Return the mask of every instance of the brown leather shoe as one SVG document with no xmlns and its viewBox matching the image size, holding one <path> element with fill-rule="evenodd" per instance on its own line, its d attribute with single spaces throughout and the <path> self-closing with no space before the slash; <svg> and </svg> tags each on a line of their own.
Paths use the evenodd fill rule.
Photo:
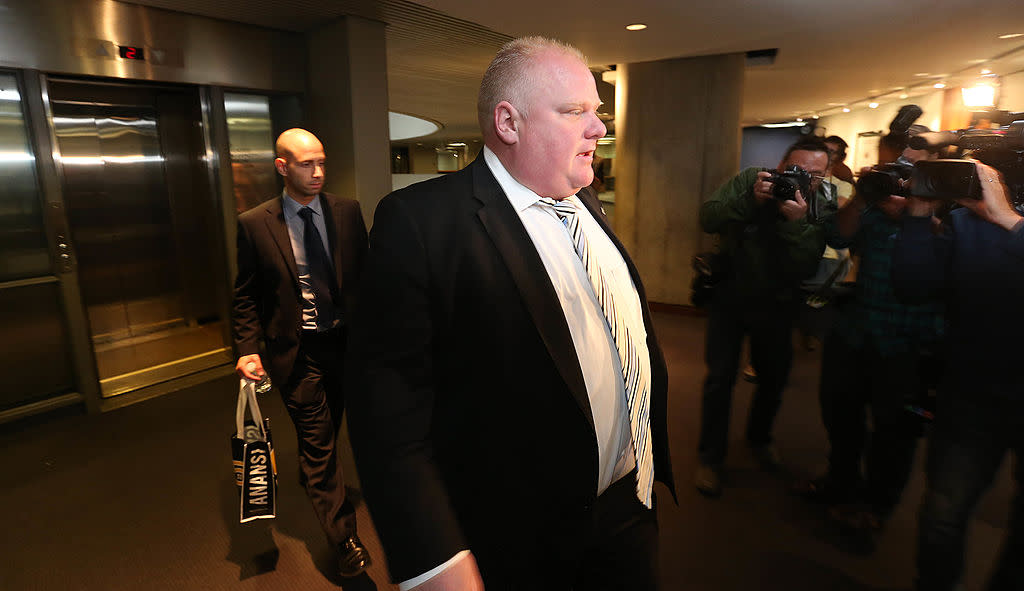
<svg viewBox="0 0 1024 591">
<path fill-rule="evenodd" d="M 353 534 L 339 545 L 338 550 L 339 554 L 338 565 L 338 572 L 341 577 L 348 578 L 354 577 L 364 572 L 372 563 L 369 552 L 361 542 L 357 535 Z"/>
</svg>

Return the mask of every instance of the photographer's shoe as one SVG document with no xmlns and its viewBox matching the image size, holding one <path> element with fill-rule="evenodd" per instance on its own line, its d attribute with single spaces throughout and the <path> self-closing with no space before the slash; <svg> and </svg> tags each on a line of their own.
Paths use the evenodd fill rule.
<svg viewBox="0 0 1024 591">
<path fill-rule="evenodd" d="M 695 474 L 694 482 L 697 490 L 703 495 L 714 498 L 720 496 L 722 492 L 721 469 L 717 467 L 699 464 Z"/>
</svg>

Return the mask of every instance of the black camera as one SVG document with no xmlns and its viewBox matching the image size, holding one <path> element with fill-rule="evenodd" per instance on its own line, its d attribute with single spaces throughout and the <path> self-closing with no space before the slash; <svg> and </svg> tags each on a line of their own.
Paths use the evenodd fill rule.
<svg viewBox="0 0 1024 591">
<path fill-rule="evenodd" d="M 810 187 L 812 179 L 811 174 L 797 165 L 791 165 L 781 172 L 779 172 L 769 169 L 764 170 L 772 174 L 768 178 L 764 179 L 772 184 L 772 194 L 775 199 L 782 201 L 791 200 L 795 200 L 795 194 L 798 189 L 808 199 L 810 195 Z"/>
<path fill-rule="evenodd" d="M 975 163 L 969 160 L 947 159 L 945 160 L 922 160 L 915 164 L 911 178 L 909 194 L 916 197 L 932 200 L 953 200 L 962 198 L 981 199 L 981 188 Z"/>
<path fill-rule="evenodd" d="M 1008 188 L 1010 198 L 1017 210 L 1024 213 L 1024 112 L 995 112 L 990 114 L 999 127 L 953 131 L 936 132 L 910 138 L 909 146 L 914 149 L 934 149 L 954 144 L 962 154 L 994 167 L 1001 173 Z M 923 189 L 911 189 L 931 192 L 920 196 L 931 198 L 967 197 L 980 198 L 980 187 L 976 179 L 970 180 L 977 174 L 974 169 L 968 170 L 969 162 L 956 165 L 946 165 L 948 169 L 941 172 L 935 168 L 918 183 Z M 932 163 L 947 162 L 963 162 L 939 160 Z M 952 191 L 966 191 L 968 192 L 957 194 Z M 949 190 L 940 191 L 943 186 Z M 943 191 L 947 197 L 941 197 Z"/>
<path fill-rule="evenodd" d="M 859 178 L 856 184 L 856 193 L 868 204 L 876 204 L 891 195 L 907 196 L 907 182 L 912 176 L 914 169 L 914 164 L 901 156 L 895 162 L 877 165 Z"/>
<path fill-rule="evenodd" d="M 891 195 L 904 196 L 913 196 L 930 200 L 953 200 L 962 198 L 981 199 L 981 189 L 975 166 L 971 161 L 954 159 L 924 160 L 912 163 L 901 157 L 896 162 L 877 166 L 860 178 L 856 186 L 857 194 L 868 204 L 876 204 Z"/>
</svg>

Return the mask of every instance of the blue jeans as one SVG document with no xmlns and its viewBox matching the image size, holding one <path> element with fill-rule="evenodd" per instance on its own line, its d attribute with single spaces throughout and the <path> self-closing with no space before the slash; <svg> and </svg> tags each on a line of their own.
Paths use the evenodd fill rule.
<svg viewBox="0 0 1024 591">
<path fill-rule="evenodd" d="M 919 591 L 948 591 L 954 589 L 962 577 L 967 525 L 980 497 L 989 487 L 1007 451 L 1012 449 L 1017 457 L 1014 472 L 1017 489 L 1013 500 L 1007 538 L 989 584 L 990 591 L 1024 589 L 1024 500 L 1020 490 L 1024 449 L 1024 404 L 1006 401 L 967 390 L 964 394 L 941 394 L 927 462 L 927 488 L 920 516 L 917 566 Z"/>
</svg>

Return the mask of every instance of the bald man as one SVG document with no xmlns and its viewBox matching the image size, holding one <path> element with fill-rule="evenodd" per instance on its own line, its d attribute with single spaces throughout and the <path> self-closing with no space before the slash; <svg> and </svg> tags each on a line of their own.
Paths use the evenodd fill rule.
<svg viewBox="0 0 1024 591">
<path fill-rule="evenodd" d="M 336 441 L 343 410 L 342 363 L 353 296 L 367 248 L 367 233 L 358 202 L 322 192 L 326 157 L 321 142 L 310 132 L 297 128 L 282 132 L 276 143 L 275 169 L 284 179 L 284 193 L 238 216 L 237 249 L 238 273 L 234 290 L 233 335 L 239 358 L 235 369 L 242 378 L 257 379 L 266 370 L 281 394 L 297 432 L 301 480 L 330 543 L 339 550 L 339 575 L 348 578 L 362 573 L 370 563 L 369 554 L 357 536 L 354 508 L 345 496 L 344 479 L 336 451 Z"/>
</svg>

